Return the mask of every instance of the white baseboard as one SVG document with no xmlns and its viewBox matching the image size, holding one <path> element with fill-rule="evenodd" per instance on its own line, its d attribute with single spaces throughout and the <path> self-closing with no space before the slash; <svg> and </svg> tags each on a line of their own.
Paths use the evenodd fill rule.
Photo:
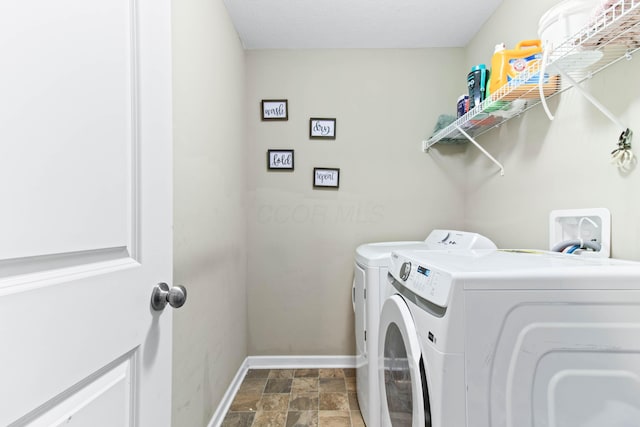
<svg viewBox="0 0 640 427">
<path fill-rule="evenodd" d="M 355 368 L 355 356 L 249 356 L 245 360 L 249 368 L 262 369 L 300 369 L 323 368 Z"/>
<path fill-rule="evenodd" d="M 247 362 L 247 357 L 241 365 L 220 402 L 207 427 L 219 427 L 222 423 L 227 412 L 249 368 Z"/>
<path fill-rule="evenodd" d="M 355 368 L 356 364 L 356 356 L 249 356 L 243 362 L 224 395 L 207 427 L 219 427 L 222 423 L 241 384 L 246 374 L 249 369 L 301 369 L 324 368 Z"/>
</svg>

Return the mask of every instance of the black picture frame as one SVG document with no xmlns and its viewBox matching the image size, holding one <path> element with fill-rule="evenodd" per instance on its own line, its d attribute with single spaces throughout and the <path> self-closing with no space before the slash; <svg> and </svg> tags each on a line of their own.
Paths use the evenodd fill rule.
<svg viewBox="0 0 640 427">
<path fill-rule="evenodd" d="M 267 152 L 267 169 L 270 171 L 293 171 L 295 166 L 294 164 L 295 158 L 293 149 L 269 149 Z"/>
<path fill-rule="evenodd" d="M 261 101 L 261 117 L 262 121 L 288 121 L 288 100 L 284 99 L 266 99 Z"/>
<path fill-rule="evenodd" d="M 313 188 L 318 189 L 339 189 L 340 172 L 340 168 L 336 168 L 314 167 L 313 172 Z"/>
<path fill-rule="evenodd" d="M 336 140 L 336 126 L 337 122 L 336 118 L 310 118 L 309 123 L 309 135 L 310 139 L 325 139 Z"/>
</svg>

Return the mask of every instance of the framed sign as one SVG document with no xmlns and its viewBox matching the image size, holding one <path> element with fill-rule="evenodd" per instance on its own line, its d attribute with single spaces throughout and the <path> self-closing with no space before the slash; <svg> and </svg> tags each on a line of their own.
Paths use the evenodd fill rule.
<svg viewBox="0 0 640 427">
<path fill-rule="evenodd" d="M 294 171 L 294 150 L 288 150 L 270 149 L 267 153 L 267 164 L 268 170 L 287 170 Z"/>
<path fill-rule="evenodd" d="M 336 139 L 336 118 L 310 118 L 310 139 Z"/>
<path fill-rule="evenodd" d="M 288 120 L 288 100 L 261 100 L 261 112 L 262 120 L 265 121 L 277 120 L 286 121 Z"/>
<path fill-rule="evenodd" d="M 318 168 L 314 168 L 313 187 L 316 188 L 339 188 L 339 181 L 340 169 L 336 168 Z"/>
</svg>

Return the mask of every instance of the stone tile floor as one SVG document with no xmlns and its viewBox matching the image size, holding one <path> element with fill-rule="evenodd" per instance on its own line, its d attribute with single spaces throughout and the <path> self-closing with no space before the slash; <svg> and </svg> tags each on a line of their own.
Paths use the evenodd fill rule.
<svg viewBox="0 0 640 427">
<path fill-rule="evenodd" d="M 250 369 L 246 375 L 222 423 L 222 427 L 365 427 L 357 400 L 355 369 Z"/>
</svg>

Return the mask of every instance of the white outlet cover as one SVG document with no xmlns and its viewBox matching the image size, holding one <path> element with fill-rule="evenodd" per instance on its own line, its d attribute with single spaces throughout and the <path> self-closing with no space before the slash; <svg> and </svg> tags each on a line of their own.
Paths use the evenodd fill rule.
<svg viewBox="0 0 640 427">
<path fill-rule="evenodd" d="M 607 258 L 611 256 L 611 215 L 609 210 L 605 208 L 591 208 L 587 209 L 555 210 L 550 212 L 549 223 L 549 250 L 561 242 L 572 240 L 597 241 L 601 246 L 601 250 L 598 252 L 583 251 L 582 255 L 597 257 Z"/>
</svg>

